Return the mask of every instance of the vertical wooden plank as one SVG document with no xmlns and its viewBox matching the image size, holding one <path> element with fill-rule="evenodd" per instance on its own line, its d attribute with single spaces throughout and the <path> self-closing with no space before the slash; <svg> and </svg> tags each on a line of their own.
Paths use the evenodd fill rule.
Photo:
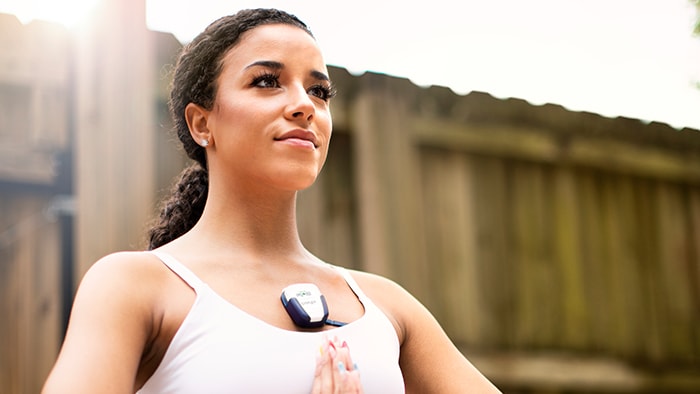
<svg viewBox="0 0 700 394">
<path fill-rule="evenodd" d="M 353 161 L 357 175 L 358 219 L 362 246 L 360 258 L 362 268 L 368 271 L 387 276 L 391 274 L 391 258 L 387 240 L 389 228 L 383 202 L 385 198 L 382 155 L 379 135 L 381 128 L 376 125 L 376 113 L 374 109 L 380 100 L 376 100 L 371 91 L 362 91 L 353 102 L 351 112 L 354 116 L 354 132 L 357 147 Z"/>
<path fill-rule="evenodd" d="M 417 298 L 423 303 L 430 304 L 431 300 L 431 294 L 430 287 L 424 278 L 429 278 L 435 261 L 432 255 L 427 251 L 426 240 L 427 235 L 426 224 L 425 207 L 430 205 L 425 202 L 426 194 L 430 189 L 427 183 L 434 173 L 424 169 L 424 154 L 425 148 L 416 142 L 404 136 L 399 139 L 406 141 L 403 145 L 401 164 L 403 168 L 401 182 L 401 188 L 395 198 L 403 201 L 401 207 L 402 211 L 398 213 L 396 225 L 401 229 L 399 233 L 401 237 L 395 246 L 399 252 L 397 280 Z"/>
<path fill-rule="evenodd" d="M 618 282 L 621 278 L 619 258 L 616 247 L 619 243 L 620 230 L 618 228 L 619 220 L 618 206 L 616 202 L 617 193 L 614 182 L 610 176 L 604 176 L 601 185 L 602 209 L 601 213 L 602 225 L 602 243 L 603 259 L 596 263 L 601 265 L 601 283 L 605 290 L 607 307 L 609 315 L 607 319 L 607 334 L 604 349 L 622 357 L 618 344 L 626 340 L 623 327 L 625 316 L 621 298 L 621 292 L 617 290 Z"/>
<path fill-rule="evenodd" d="M 618 219 L 615 202 L 616 194 L 614 188 L 614 182 L 608 174 L 602 174 L 600 183 L 601 211 L 599 211 L 601 223 L 601 259 L 595 263 L 600 266 L 600 273 L 599 282 L 605 296 L 603 305 L 598 306 L 605 309 L 606 316 L 604 322 L 606 332 L 602 348 L 621 357 L 617 344 L 619 340 L 624 340 L 622 323 L 624 314 L 620 292 L 616 291 L 617 281 L 620 277 L 619 267 L 614 248 L 619 241 L 616 226 Z"/>
<path fill-rule="evenodd" d="M 444 167 L 432 176 L 440 178 L 442 187 L 434 192 L 439 194 L 440 203 L 434 211 L 439 222 L 441 247 L 444 251 L 445 259 L 439 262 L 438 268 L 441 286 L 434 290 L 442 292 L 447 311 L 444 317 L 445 329 L 455 341 L 474 346 L 480 345 L 480 319 L 483 314 L 480 296 L 480 284 L 476 258 L 475 221 L 474 212 L 473 191 L 475 187 L 471 160 L 463 152 L 445 152 Z"/>
<path fill-rule="evenodd" d="M 38 392 L 54 360 L 59 342 L 59 315 L 58 280 L 55 272 L 58 266 L 57 240 L 58 230 L 55 223 L 50 222 L 45 214 L 48 201 L 45 197 L 37 197 L 20 194 L 0 194 L 3 202 L 0 206 L 0 314 L 7 317 L 0 320 L 0 349 L 0 390 L 13 393 Z"/>
<path fill-rule="evenodd" d="M 607 348 L 615 354 L 628 357 L 636 353 L 636 342 L 641 341 L 638 324 L 639 310 L 637 286 L 639 282 L 638 267 L 633 236 L 636 225 L 635 214 L 635 192 L 630 178 L 622 176 L 607 176 L 604 186 L 604 230 L 605 260 L 601 262 L 605 267 L 606 276 L 605 281 L 611 313 Z"/>
<path fill-rule="evenodd" d="M 555 170 L 553 180 L 554 184 L 553 193 L 553 216 L 554 224 L 552 238 L 555 256 L 555 260 L 559 266 L 561 282 L 558 312 L 561 316 L 561 342 L 557 345 L 573 349 L 585 350 L 588 344 L 588 332 L 585 327 L 589 317 L 585 289 L 584 268 L 581 253 L 581 217 L 582 213 L 578 195 L 579 187 L 575 171 L 569 167 L 560 167 Z"/>
<path fill-rule="evenodd" d="M 557 346 L 561 341 L 562 314 L 559 305 L 551 300 L 562 298 L 561 270 L 560 263 L 555 257 L 555 250 L 553 242 L 555 229 L 552 208 L 554 204 L 554 194 L 553 167 L 545 162 L 536 166 L 536 176 L 534 186 L 537 216 L 540 223 L 536 232 L 537 240 L 537 273 L 539 286 L 536 293 L 539 306 L 539 315 L 542 320 L 542 329 L 538 331 L 537 342 L 544 346 Z"/>
<path fill-rule="evenodd" d="M 20 374 L 22 370 L 21 358 L 21 328 L 26 322 L 26 313 L 22 309 L 22 288 L 24 281 L 22 269 L 21 252 L 16 244 L 16 239 L 23 233 L 25 228 L 33 225 L 34 220 L 31 212 L 27 212 L 9 195 L 3 195 L 4 204 L 0 204 L 0 226 L 2 233 L 0 240 L 0 313 L 11 318 L 5 319 L 0 319 L 0 341 L 0 368 L 0 388 L 12 393 L 20 392 L 21 386 Z"/>
<path fill-rule="evenodd" d="M 36 393 L 41 391 L 42 386 L 55 362 L 62 340 L 62 304 L 60 274 L 61 245 L 60 240 L 60 227 L 56 217 L 50 215 L 45 206 L 43 217 L 45 223 L 41 228 L 37 238 L 29 238 L 26 245 L 32 252 L 33 277 L 29 288 L 33 295 L 31 309 L 33 316 L 29 334 L 32 358 L 25 367 L 33 373 L 28 391 Z"/>
<path fill-rule="evenodd" d="M 8 203 L 0 204 L 0 295 L 0 314 L 7 316 L 12 316 L 10 303 L 11 297 L 10 286 L 13 279 L 13 266 L 14 257 L 9 246 L 11 219 L 7 212 L 10 208 Z M 5 390 L 9 390 L 11 381 L 13 362 L 10 351 L 12 342 L 10 337 L 13 333 L 10 326 L 11 319 L 0 319 L 0 349 L 4 349 L 0 353 L 0 389 Z M 1 192 L 0 197 L 4 201 L 8 201 L 8 198 Z"/>
<path fill-rule="evenodd" d="M 651 324 L 641 324 L 650 320 L 649 308 L 649 296 L 646 291 L 646 277 L 650 260 L 644 246 L 648 238 L 648 234 L 654 228 L 650 224 L 649 216 L 653 215 L 652 211 L 642 208 L 647 198 L 645 194 L 649 193 L 648 186 L 651 180 L 634 177 L 626 177 L 626 188 L 624 193 L 629 202 L 626 202 L 624 223 L 625 227 L 625 258 L 623 262 L 627 264 L 626 268 L 629 286 L 625 287 L 625 300 L 628 317 L 628 335 L 633 338 L 628 354 L 629 358 L 644 358 L 646 351 L 646 342 L 652 334 Z"/>
<path fill-rule="evenodd" d="M 142 248 L 145 225 L 153 213 L 155 190 L 155 159 L 154 135 L 157 131 L 154 114 L 156 101 L 152 76 L 154 53 L 151 47 L 151 36 L 147 32 L 145 24 L 145 0 L 108 0 L 100 3 L 90 24 L 78 34 L 76 69 L 76 173 L 76 275 L 79 279 L 91 264 L 103 255 L 117 250 Z"/>
<path fill-rule="evenodd" d="M 688 226 L 688 207 L 683 194 L 678 185 L 671 184 L 666 182 L 659 182 L 657 189 L 658 217 L 657 237 L 659 245 L 658 271 L 659 275 L 657 279 L 660 285 L 660 297 L 658 301 L 661 314 L 661 333 L 664 340 L 663 346 L 666 350 L 667 361 L 692 361 L 697 355 L 694 351 L 693 345 L 698 327 L 693 326 L 693 317 L 697 312 L 693 307 L 691 279 L 693 273 L 690 269 L 690 260 L 688 255 L 690 238 L 690 230 Z"/>
<path fill-rule="evenodd" d="M 556 310 L 551 301 L 557 293 L 556 276 L 552 269 L 551 251 L 549 244 L 550 218 L 548 212 L 550 202 L 547 197 L 545 169 L 528 163 L 520 162 L 513 173 L 513 191 L 514 211 L 513 236 L 517 265 L 517 309 L 518 327 L 516 335 L 519 346 L 540 346 L 548 344 L 548 338 L 554 338 L 556 325 Z"/>
<path fill-rule="evenodd" d="M 336 133 L 332 149 L 333 158 L 330 163 L 329 172 L 324 175 L 327 182 L 324 183 L 324 189 L 328 202 L 323 216 L 326 220 L 325 228 L 329 229 L 330 243 L 330 253 L 338 264 L 348 267 L 359 269 L 360 265 L 358 257 L 358 233 L 355 219 L 356 215 L 356 199 L 355 176 L 351 159 L 352 155 L 352 137 L 347 134 Z"/>
<path fill-rule="evenodd" d="M 423 148 L 422 153 L 423 205 L 421 209 L 423 216 L 426 253 L 430 258 L 430 269 L 423 281 L 428 284 L 431 296 L 425 304 L 434 314 L 453 341 L 465 345 L 477 346 L 481 345 L 480 321 L 482 313 L 482 306 L 479 299 L 479 277 L 476 271 L 475 250 L 473 229 L 472 194 L 473 184 L 469 160 L 461 153 L 442 150 Z"/>
<path fill-rule="evenodd" d="M 585 292 L 588 303 L 587 309 L 589 317 L 585 328 L 589 333 L 589 339 L 590 347 L 594 349 L 603 349 L 607 341 L 608 331 L 608 321 L 609 317 L 607 287 L 604 282 L 604 264 L 602 220 L 602 201 L 601 196 L 599 174 L 590 170 L 583 170 L 579 178 L 580 211 L 586 213 L 581 216 L 581 241 L 582 245 L 581 252 L 584 268 L 583 272 L 586 285 Z"/>
<path fill-rule="evenodd" d="M 479 296 L 479 277 L 476 271 L 474 236 L 473 232 L 472 191 L 473 185 L 469 160 L 462 153 L 439 150 L 423 149 L 422 167 L 424 184 L 423 206 L 427 254 L 431 257 L 431 267 L 428 278 L 422 279 L 429 284 L 432 296 L 428 306 L 451 338 L 458 343 L 474 346 L 480 345 L 480 321 L 482 314 Z"/>
<path fill-rule="evenodd" d="M 515 270 L 517 278 L 516 291 L 516 315 L 517 319 L 516 346 L 525 347 L 535 345 L 535 336 L 539 325 L 538 306 L 534 295 L 535 289 L 539 285 L 536 271 L 534 237 L 536 231 L 533 227 L 537 224 L 537 218 L 533 212 L 535 204 L 531 189 L 533 182 L 531 173 L 520 163 L 512 172 L 513 220 L 512 230 L 513 246 L 515 254 Z"/>
<path fill-rule="evenodd" d="M 700 311 L 700 185 L 692 184 L 687 187 L 688 199 L 688 209 L 689 213 L 688 217 L 689 223 L 688 235 L 689 239 L 688 243 L 689 251 L 689 278 L 693 311 Z M 692 330 L 692 352 L 695 354 L 700 354 L 700 330 Z M 691 327 L 700 327 L 700 312 L 691 313 Z"/>
<path fill-rule="evenodd" d="M 643 180 L 638 183 L 637 188 L 638 209 L 637 213 L 639 226 L 638 234 L 640 254 L 641 289 L 644 309 L 644 326 L 645 336 L 643 344 L 643 357 L 655 363 L 660 362 L 664 356 L 663 340 L 662 336 L 663 314 L 658 301 L 661 293 L 659 285 L 659 243 L 657 239 L 657 230 L 659 217 L 658 212 L 658 194 L 656 193 L 657 181 L 653 180 Z"/>
<path fill-rule="evenodd" d="M 447 305 L 445 304 L 444 293 L 440 290 L 442 286 L 441 281 L 441 264 L 448 258 L 444 254 L 444 250 L 441 246 L 441 235 L 445 230 L 435 212 L 443 202 L 443 178 L 435 175 L 441 173 L 444 165 L 443 151 L 423 148 L 421 158 L 421 175 L 423 187 L 423 204 L 421 211 L 425 217 L 424 224 L 426 255 L 430 256 L 431 262 L 431 268 L 423 280 L 430 296 L 422 300 L 428 309 L 441 321 L 448 313 Z"/>
<path fill-rule="evenodd" d="M 32 265 L 31 248 L 27 248 L 27 238 L 34 238 L 42 220 L 41 215 L 41 207 L 37 206 L 30 198 L 22 201 L 15 200 L 16 206 L 22 215 L 18 219 L 26 225 L 17 236 L 15 241 L 17 268 L 14 296 L 16 297 L 14 305 L 18 317 L 16 328 L 16 342 L 12 345 L 15 349 L 15 361 L 17 362 L 18 382 L 19 393 L 29 389 L 32 375 L 29 367 L 32 357 L 30 352 L 32 339 L 30 335 L 32 322 L 32 314 L 31 305 L 33 297 L 31 293 Z"/>
<path fill-rule="evenodd" d="M 634 250 L 636 262 L 635 266 L 636 280 L 636 292 L 633 296 L 636 300 L 636 306 L 632 318 L 636 321 L 637 341 L 634 353 L 629 356 L 644 359 L 650 359 L 651 353 L 661 354 L 660 351 L 658 311 L 655 301 L 656 287 L 655 283 L 658 276 L 658 243 L 656 239 L 656 229 L 657 225 L 654 190 L 656 180 L 637 178 L 633 182 L 634 192 L 634 200 L 633 223 L 629 229 L 633 236 Z M 652 347 L 657 349 L 649 353 Z"/>
<path fill-rule="evenodd" d="M 359 88 L 351 107 L 355 151 L 354 161 L 356 166 L 353 170 L 357 175 L 359 224 L 363 254 L 361 260 L 365 269 L 397 280 L 424 303 L 430 295 L 424 279 L 428 269 L 422 245 L 421 216 L 417 209 L 420 204 L 419 196 L 421 185 L 415 175 L 419 167 L 419 147 L 415 146 L 410 134 L 410 115 L 407 102 L 413 87 L 403 81 L 381 79 L 382 76 L 365 74 L 360 79 Z"/>
<path fill-rule="evenodd" d="M 474 221 L 476 232 L 475 258 L 479 267 L 480 299 L 484 306 L 477 318 L 480 323 L 480 345 L 487 348 L 512 347 L 515 342 L 514 336 L 517 325 L 515 317 L 515 290 L 516 281 L 513 261 L 515 256 L 512 252 L 511 241 L 509 237 L 511 225 L 510 207 L 512 202 L 508 185 L 508 169 L 510 161 L 501 158 L 473 156 L 471 160 L 473 164 Z"/>
</svg>

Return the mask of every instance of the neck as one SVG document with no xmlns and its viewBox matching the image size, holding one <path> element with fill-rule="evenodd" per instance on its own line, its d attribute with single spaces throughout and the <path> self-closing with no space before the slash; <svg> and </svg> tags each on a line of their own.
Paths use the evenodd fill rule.
<svg viewBox="0 0 700 394">
<path fill-rule="evenodd" d="M 296 218 L 296 191 L 273 191 L 256 189 L 255 185 L 246 185 L 239 187 L 218 188 L 216 183 L 211 183 L 208 198 L 202 217 L 187 236 L 204 247 L 224 253 L 233 252 L 263 258 L 267 261 L 281 261 L 295 256 L 302 258 L 308 254 L 302 244 L 298 234 Z"/>
</svg>

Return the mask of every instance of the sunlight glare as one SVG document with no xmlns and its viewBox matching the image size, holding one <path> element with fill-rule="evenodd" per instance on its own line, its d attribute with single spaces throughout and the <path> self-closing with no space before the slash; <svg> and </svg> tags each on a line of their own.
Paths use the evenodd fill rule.
<svg viewBox="0 0 700 394">
<path fill-rule="evenodd" d="M 27 23 L 33 20 L 41 20 L 55 22 L 70 28 L 75 26 L 94 9 L 97 4 L 100 0 L 13 0 L 8 4 L 4 4 L 2 12 L 13 14 L 23 23 Z"/>
</svg>

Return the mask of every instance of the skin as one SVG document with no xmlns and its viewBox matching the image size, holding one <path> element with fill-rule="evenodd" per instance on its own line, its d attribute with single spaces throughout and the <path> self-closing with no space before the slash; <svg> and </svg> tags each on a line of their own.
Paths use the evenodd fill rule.
<svg viewBox="0 0 700 394">
<path fill-rule="evenodd" d="M 245 33 L 238 44 L 226 54 L 213 109 L 206 109 L 192 103 L 186 107 L 186 118 L 194 141 L 207 140 L 210 190 L 203 216 L 191 231 L 160 249 L 176 257 L 221 296 L 262 321 L 287 330 L 297 330 L 279 301 L 279 290 L 293 282 L 316 282 L 333 312 L 328 318 L 351 322 L 364 314 L 362 305 L 340 275 L 306 250 L 297 233 L 295 205 L 297 191 L 311 186 L 325 162 L 333 124 L 325 91 L 330 85 L 323 57 L 314 39 L 297 27 L 279 24 L 259 26 Z M 99 387 L 101 393 L 133 393 L 152 375 L 193 302 L 196 294 L 153 255 L 144 252 L 119 252 L 100 259 L 87 272 L 77 292 L 67 333 L 59 358 L 44 388 L 44 393 L 89 393 Z M 400 363 L 408 393 L 488 393 L 499 391 L 472 366 L 455 347 L 429 312 L 413 297 L 393 281 L 372 274 L 352 271 L 353 278 L 392 321 L 401 345 Z M 359 372 L 354 369 L 350 350 L 336 337 L 322 343 L 312 393 L 360 393 Z M 292 130 L 311 132 L 314 144 L 299 138 L 283 138 Z"/>
</svg>

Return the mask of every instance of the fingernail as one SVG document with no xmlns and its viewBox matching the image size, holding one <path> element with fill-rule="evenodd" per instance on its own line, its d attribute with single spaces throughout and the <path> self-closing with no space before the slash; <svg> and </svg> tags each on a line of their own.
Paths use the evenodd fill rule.
<svg viewBox="0 0 700 394">
<path fill-rule="evenodd" d="M 338 364 L 338 368 L 341 373 L 347 372 L 345 368 L 345 366 L 343 362 L 339 362 Z"/>
<path fill-rule="evenodd" d="M 346 341 L 342 341 L 344 342 L 342 343 L 341 347 L 346 348 L 348 348 L 348 345 Z"/>
</svg>

